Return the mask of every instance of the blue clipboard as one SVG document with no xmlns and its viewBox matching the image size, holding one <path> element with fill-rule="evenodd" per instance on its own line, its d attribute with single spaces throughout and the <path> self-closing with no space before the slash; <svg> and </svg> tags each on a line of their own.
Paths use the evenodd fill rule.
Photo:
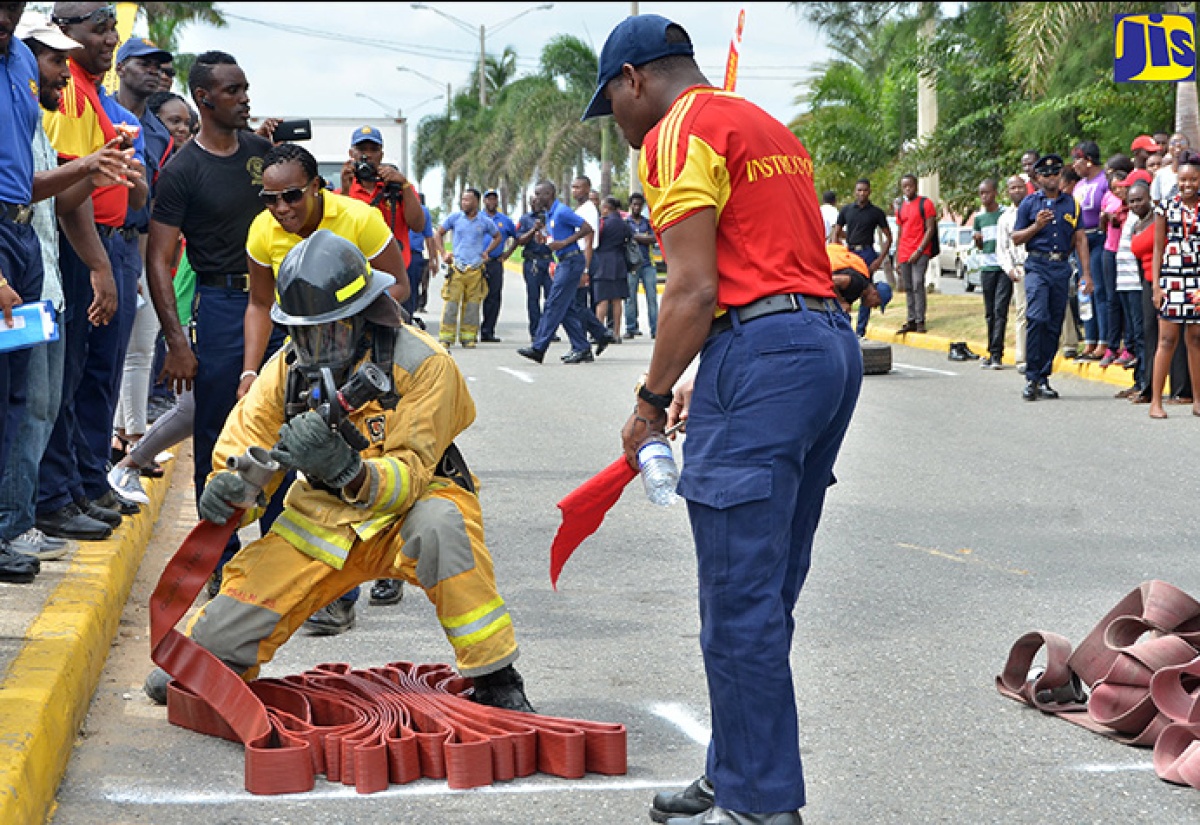
<svg viewBox="0 0 1200 825">
<path fill-rule="evenodd" d="M 23 304 L 13 308 L 13 327 L 10 328 L 0 314 L 0 353 L 28 348 L 60 339 L 56 311 L 49 300 Z"/>
</svg>

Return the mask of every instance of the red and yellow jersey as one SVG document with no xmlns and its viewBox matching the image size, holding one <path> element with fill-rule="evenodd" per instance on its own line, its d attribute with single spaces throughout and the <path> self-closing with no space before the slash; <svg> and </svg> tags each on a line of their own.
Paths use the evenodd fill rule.
<svg viewBox="0 0 1200 825">
<path fill-rule="evenodd" d="M 812 160 L 798 138 L 779 121 L 739 95 L 699 85 L 683 92 L 662 120 L 646 136 L 639 160 L 639 172 L 654 228 L 660 239 L 664 230 L 704 208 L 715 207 L 717 224 L 718 305 L 722 308 L 742 306 L 769 295 L 797 293 L 826 298 L 835 295 L 825 243 L 825 231 L 814 186 Z"/>
<path fill-rule="evenodd" d="M 104 111 L 98 86 L 101 79 L 90 75 L 74 61 L 70 61 L 71 79 L 63 90 L 59 109 L 55 111 L 43 111 L 43 126 L 55 150 L 62 159 L 69 160 L 87 156 L 102 148 L 116 133 L 110 115 Z M 118 184 L 97 188 L 92 195 L 96 224 L 119 227 L 124 224 L 128 205 L 128 189 Z"/>
</svg>

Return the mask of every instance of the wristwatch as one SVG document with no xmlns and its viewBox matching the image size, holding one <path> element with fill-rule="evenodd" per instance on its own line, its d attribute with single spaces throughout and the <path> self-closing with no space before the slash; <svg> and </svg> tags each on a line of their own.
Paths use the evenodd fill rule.
<svg viewBox="0 0 1200 825">
<path fill-rule="evenodd" d="M 665 394 L 656 394 L 647 389 L 644 383 L 639 383 L 637 390 L 637 397 L 643 401 L 660 410 L 665 411 L 669 409 L 673 401 L 673 394 L 670 390 Z"/>
</svg>

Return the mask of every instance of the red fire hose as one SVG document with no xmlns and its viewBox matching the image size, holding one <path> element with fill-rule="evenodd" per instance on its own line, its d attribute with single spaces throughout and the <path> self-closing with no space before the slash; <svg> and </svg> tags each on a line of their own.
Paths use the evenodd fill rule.
<svg viewBox="0 0 1200 825">
<path fill-rule="evenodd" d="M 451 789 L 471 788 L 541 772 L 565 778 L 580 778 L 587 772 L 621 776 L 627 769 L 625 725 L 550 717 L 482 706 L 468 698 L 473 683 L 445 664 L 419 665 L 403 662 L 358 671 L 345 664 L 325 664 L 299 675 L 246 682 L 205 649 L 175 629 L 210 576 L 243 511 L 237 511 L 225 526 L 204 521 L 193 529 L 164 570 L 151 598 L 151 659 L 173 677 L 168 689 L 168 719 L 175 725 L 245 744 L 245 789 L 256 794 L 298 793 L 312 790 L 317 773 L 368 794 L 421 778 L 445 779 Z"/>
</svg>

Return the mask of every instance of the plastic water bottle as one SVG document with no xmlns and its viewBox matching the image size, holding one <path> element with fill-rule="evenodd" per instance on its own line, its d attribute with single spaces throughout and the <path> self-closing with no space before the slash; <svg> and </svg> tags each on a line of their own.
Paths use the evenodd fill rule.
<svg viewBox="0 0 1200 825">
<path fill-rule="evenodd" d="M 668 506 L 679 500 L 676 491 L 679 475 L 670 443 L 665 436 L 655 435 L 644 442 L 638 450 L 638 461 L 641 475 L 647 496 L 652 503 L 662 506 Z"/>
<path fill-rule="evenodd" d="M 1077 296 L 1080 318 L 1083 321 L 1090 321 L 1093 317 L 1093 306 L 1091 296 L 1079 291 Z"/>
</svg>

